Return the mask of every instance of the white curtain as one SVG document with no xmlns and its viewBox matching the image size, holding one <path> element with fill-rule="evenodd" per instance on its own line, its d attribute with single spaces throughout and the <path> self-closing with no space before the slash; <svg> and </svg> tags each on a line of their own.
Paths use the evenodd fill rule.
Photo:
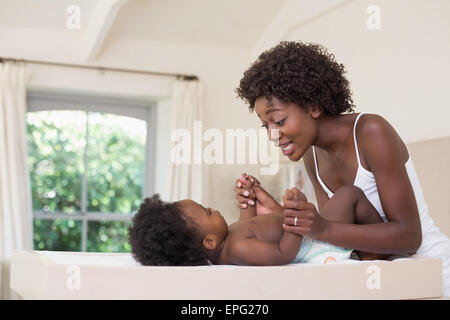
<svg viewBox="0 0 450 320">
<path fill-rule="evenodd" d="M 29 173 L 27 164 L 26 131 L 26 84 L 28 76 L 26 67 L 23 63 L 5 62 L 0 64 L 0 280 L 1 284 L 0 299 L 7 299 L 14 298 L 9 289 L 10 275 L 10 262 L 13 249 L 23 249 L 32 250 L 32 211 Z"/>
<path fill-rule="evenodd" d="M 203 113 L 202 98 L 203 92 L 201 84 L 196 80 L 176 80 L 173 87 L 172 104 L 172 133 L 178 129 L 183 129 L 190 133 L 188 136 L 184 136 L 185 141 L 189 141 L 188 147 L 190 147 L 190 156 L 187 161 L 177 164 L 173 162 L 173 155 L 171 158 L 169 201 L 176 201 L 184 199 L 191 199 L 199 203 L 204 202 L 204 182 L 206 170 L 204 170 L 203 162 L 202 149 L 198 144 L 202 138 L 202 133 L 198 129 L 203 126 Z M 171 156 L 173 154 L 175 145 L 180 145 L 182 137 L 179 141 L 172 141 L 171 146 Z M 194 127 L 198 128 L 195 131 Z"/>
</svg>

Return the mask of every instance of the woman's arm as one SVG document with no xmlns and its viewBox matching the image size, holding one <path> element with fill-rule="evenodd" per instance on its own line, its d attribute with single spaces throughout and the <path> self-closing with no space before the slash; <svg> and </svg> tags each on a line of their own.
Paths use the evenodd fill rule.
<svg viewBox="0 0 450 320">
<path fill-rule="evenodd" d="M 383 118 L 376 116 L 362 117 L 357 132 L 359 148 L 370 171 L 374 174 L 376 181 L 381 202 L 388 222 L 368 225 L 358 225 L 328 221 L 321 218 L 313 204 L 298 203 L 295 209 L 306 225 L 301 227 L 285 226 L 285 230 L 305 235 L 340 246 L 369 252 L 397 254 L 412 253 L 416 252 L 421 243 L 421 225 L 414 193 L 404 165 L 405 161 L 401 151 L 401 141 L 394 129 Z"/>
<path fill-rule="evenodd" d="M 381 224 L 376 224 L 368 230 L 368 239 L 373 237 L 375 241 L 379 241 L 381 247 L 397 249 L 393 253 L 415 253 L 422 243 L 422 233 L 419 213 L 413 189 L 405 166 L 407 150 L 403 142 L 393 127 L 382 117 L 375 115 L 367 115 L 360 119 L 360 123 L 356 130 L 362 158 L 367 163 L 368 169 L 374 174 L 381 203 L 388 222 Z M 340 231 L 330 227 L 330 236 Z M 391 253 L 387 249 L 381 253 Z"/>
</svg>

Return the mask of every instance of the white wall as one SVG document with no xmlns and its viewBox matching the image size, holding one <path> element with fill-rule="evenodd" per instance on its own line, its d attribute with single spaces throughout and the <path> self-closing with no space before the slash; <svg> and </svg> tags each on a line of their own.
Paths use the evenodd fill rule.
<svg viewBox="0 0 450 320">
<path fill-rule="evenodd" d="M 216 128 L 225 133 L 226 128 L 239 128 L 258 127 L 255 116 L 249 114 L 247 106 L 237 99 L 234 90 L 246 66 L 247 52 L 220 48 L 145 42 L 132 39 L 111 39 L 106 42 L 100 58 L 94 64 L 105 66 L 187 74 L 194 74 L 198 76 L 204 88 L 204 102 L 205 118 L 203 129 Z M 33 64 L 29 65 L 30 75 L 29 90 L 59 90 L 101 94 L 158 101 L 157 120 L 157 136 L 155 172 L 156 176 L 155 189 L 163 198 L 167 198 L 170 154 L 170 129 L 171 103 L 170 98 L 174 78 L 138 74 L 91 70 Z M 229 221 L 234 220 L 238 213 L 234 198 L 234 181 L 242 171 L 248 172 L 248 166 L 212 165 L 210 169 L 211 178 L 206 188 L 209 192 L 205 205 L 214 207 L 221 211 Z M 20 31 L 21 40 L 26 42 L 26 51 L 19 40 L 7 48 L 1 48 L 0 52 L 2 56 L 50 61 L 78 63 L 75 58 L 66 59 L 67 51 L 60 55 L 57 50 L 47 49 L 47 57 L 43 60 L 42 48 L 36 51 L 32 50 L 34 46 L 38 47 L 39 37 L 26 38 Z M 13 39 L 14 35 L 9 32 L 8 37 Z"/>
<path fill-rule="evenodd" d="M 356 108 L 355 112 L 377 113 L 383 116 L 395 127 L 406 143 L 414 142 L 450 136 L 450 126 L 448 122 L 450 115 L 450 40 L 450 1 L 444 0 L 319 0 L 314 2 L 288 1 L 249 53 L 246 67 L 263 51 L 284 40 L 320 43 L 336 56 L 337 61 L 346 66 Z M 380 10 L 381 29 L 370 30 L 367 26 L 367 20 L 372 18 L 373 11 L 366 11 L 372 5 L 376 5 Z M 279 185 L 281 182 L 267 176 L 267 185 L 280 193 L 286 186 Z M 230 113 L 227 123 L 233 123 L 230 117 L 235 115 Z M 254 122 L 250 120 L 246 126 L 250 127 Z"/>
<path fill-rule="evenodd" d="M 235 90 L 244 71 L 259 53 L 282 40 L 299 40 L 321 43 L 336 55 L 337 60 L 347 66 L 357 112 L 368 112 L 382 114 L 394 125 L 407 142 L 418 141 L 450 135 L 450 126 L 446 123 L 450 115 L 449 107 L 450 41 L 450 0 L 384 0 L 370 1 L 320 0 L 312 2 L 289 0 L 273 22 L 268 21 L 268 29 L 257 42 L 256 50 L 248 51 L 179 43 L 174 44 L 113 37 L 107 39 L 99 55 L 96 65 L 198 75 L 204 88 L 205 121 L 203 130 L 216 127 L 224 133 L 227 128 L 260 128 L 255 114 L 248 113 L 246 105 L 236 98 Z M 103 75 L 96 71 L 70 69 L 35 65 L 31 67 L 30 88 L 66 89 L 115 94 L 137 98 L 158 100 L 158 133 L 156 173 L 156 191 L 165 194 L 167 187 L 170 131 L 168 127 L 170 112 L 171 78 L 107 72 Z M 0 28 L 0 56 L 62 62 L 82 63 L 83 49 L 76 45 L 82 34 L 63 32 L 52 29 Z M 206 187 L 210 192 L 205 205 L 214 207 L 222 212 L 230 222 L 238 215 L 233 189 L 235 180 L 242 171 L 259 175 L 258 167 L 245 165 L 210 165 L 210 181 Z M 377 4 L 381 10 L 381 29 L 371 31 L 366 28 L 367 6 Z M 278 192 L 284 188 L 274 176 L 259 177 L 271 191 Z"/>
<path fill-rule="evenodd" d="M 282 40 L 300 40 L 304 42 L 320 43 L 336 56 L 337 61 L 344 64 L 348 72 L 357 112 L 377 113 L 383 116 L 394 125 L 406 142 L 412 142 L 449 136 L 450 100 L 448 93 L 450 89 L 450 0 L 359 0 L 349 1 L 326 13 L 290 29 Z M 372 13 L 366 13 L 369 5 L 376 5 L 380 8 L 381 26 L 380 30 L 368 30 L 366 23 Z"/>
<path fill-rule="evenodd" d="M 203 125 L 203 131 L 212 128 L 220 129 L 225 137 L 225 129 L 258 127 L 255 115 L 249 113 L 247 106 L 237 99 L 234 90 L 238 85 L 241 76 L 247 65 L 248 51 L 240 50 L 235 50 L 205 46 L 194 46 L 183 44 L 172 44 L 153 42 L 146 42 L 130 39 L 112 39 L 107 42 L 99 64 L 120 66 L 126 68 L 135 68 L 197 75 L 203 85 L 205 118 Z M 234 220 L 238 215 L 238 211 L 234 197 L 234 181 L 242 171 L 247 171 L 250 166 L 226 165 L 211 165 L 209 169 L 210 181 L 206 183 L 207 196 L 204 205 L 216 208 L 230 221 Z M 169 158 L 169 148 L 159 150 L 159 157 Z M 166 129 L 164 136 L 159 136 L 157 140 L 169 142 L 170 134 Z M 157 181 L 162 191 L 166 186 L 163 178 Z M 168 178 L 168 167 L 161 167 L 166 173 Z M 161 142 L 161 147 L 166 143 Z"/>
</svg>

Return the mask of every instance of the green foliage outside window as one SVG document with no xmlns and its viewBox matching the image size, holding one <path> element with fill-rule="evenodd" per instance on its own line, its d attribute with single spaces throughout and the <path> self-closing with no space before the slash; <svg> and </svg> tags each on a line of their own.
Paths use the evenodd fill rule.
<svg viewBox="0 0 450 320">
<path fill-rule="evenodd" d="M 83 211 L 83 198 L 87 212 L 131 214 L 137 210 L 141 201 L 145 162 L 146 122 L 142 120 L 109 114 L 81 111 L 42 111 L 27 113 L 27 134 L 33 210 L 40 212 L 78 214 Z M 34 246 L 36 250 L 50 250 L 81 251 L 82 222 L 78 219 L 45 219 L 35 218 L 33 223 L 34 231 Z M 115 252 L 129 252 L 130 248 L 127 239 L 127 231 L 130 221 L 88 221 L 86 251 Z M 87 191 L 83 197 L 83 188 Z"/>
</svg>

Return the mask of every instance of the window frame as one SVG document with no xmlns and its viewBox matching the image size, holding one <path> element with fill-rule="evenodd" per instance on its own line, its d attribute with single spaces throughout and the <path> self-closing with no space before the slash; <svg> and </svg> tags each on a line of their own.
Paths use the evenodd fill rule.
<svg viewBox="0 0 450 320">
<path fill-rule="evenodd" d="M 106 96 L 72 92 L 37 91 L 29 90 L 27 93 L 27 112 L 49 111 L 60 110 L 71 110 L 91 112 L 109 113 L 117 115 L 131 117 L 146 121 L 147 125 L 147 130 L 144 169 L 144 179 L 141 198 L 143 198 L 154 193 L 155 173 L 155 164 L 156 142 L 156 133 L 157 105 L 156 101 L 117 97 Z M 82 178 L 81 203 L 81 209 L 78 213 L 50 212 L 45 212 L 41 210 L 33 210 L 33 216 L 32 231 L 34 235 L 34 219 L 54 220 L 59 219 L 81 220 L 82 224 L 81 248 L 81 252 L 87 252 L 88 221 L 131 221 L 134 214 L 113 213 L 91 212 L 87 210 L 87 198 L 86 200 L 87 189 L 86 172 L 84 172 Z M 84 152 L 84 166 L 87 162 L 86 155 Z"/>
</svg>

